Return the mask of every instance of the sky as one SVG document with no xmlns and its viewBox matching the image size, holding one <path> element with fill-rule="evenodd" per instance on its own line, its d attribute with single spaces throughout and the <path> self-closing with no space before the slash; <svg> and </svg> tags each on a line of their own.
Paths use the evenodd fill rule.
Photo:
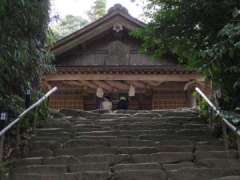
<svg viewBox="0 0 240 180">
<path fill-rule="evenodd" d="M 87 17 L 86 12 L 90 9 L 93 4 L 94 0 L 51 0 L 51 14 L 52 16 L 59 15 L 60 18 L 62 18 L 67 15 L 71 15 L 80 16 L 87 19 Z M 131 2 L 131 0 L 107 0 L 107 10 L 115 4 L 117 3 L 121 4 L 128 9 L 129 13 L 133 16 L 137 18 L 141 18 L 141 16 L 143 13 L 143 6 L 144 5 Z"/>
</svg>

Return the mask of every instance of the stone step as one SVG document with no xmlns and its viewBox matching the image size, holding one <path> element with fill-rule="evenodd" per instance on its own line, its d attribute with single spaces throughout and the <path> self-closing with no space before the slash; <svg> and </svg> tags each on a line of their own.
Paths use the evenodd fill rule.
<svg viewBox="0 0 240 180">
<path fill-rule="evenodd" d="M 225 151 L 225 147 L 224 147 L 223 143 L 221 144 L 214 144 L 216 145 L 212 144 L 197 144 L 195 148 L 196 153 L 197 152 L 202 151 Z"/>
<path fill-rule="evenodd" d="M 58 155 L 70 155 L 77 156 L 89 154 L 102 154 L 106 153 L 113 154 L 148 154 L 155 153 L 159 152 L 159 149 L 155 147 L 144 146 L 132 147 L 114 147 L 96 146 L 92 146 L 90 147 L 72 148 L 68 148 L 56 150 L 55 154 Z"/>
<path fill-rule="evenodd" d="M 67 166 L 65 165 L 29 165 L 31 166 L 19 167 L 18 167 L 12 170 L 13 174 L 32 174 L 30 173 L 37 174 L 52 175 L 56 175 L 63 174 L 68 172 Z"/>
<path fill-rule="evenodd" d="M 240 167 L 240 163 L 239 159 L 202 159 L 197 162 L 198 165 L 201 166 L 209 168 L 238 168 Z"/>
<path fill-rule="evenodd" d="M 171 140 L 182 140 L 199 141 L 209 141 L 213 140 L 212 141 L 215 139 L 211 136 L 205 135 L 199 135 L 201 134 L 197 135 L 191 136 L 184 135 L 186 136 L 182 135 L 178 135 L 178 136 L 174 134 L 168 135 L 170 134 L 158 135 L 148 135 L 142 134 L 142 135 L 138 137 L 134 137 L 136 138 L 146 140 L 160 141 Z"/>
<path fill-rule="evenodd" d="M 16 180 L 82 180 L 80 179 L 89 180 L 94 180 L 96 179 L 101 180 L 105 180 L 110 178 L 111 176 L 109 172 L 107 171 L 87 171 L 85 172 L 65 173 L 58 175 L 52 175 L 36 174 L 30 173 L 32 174 L 15 174 L 17 175 L 13 178 L 11 179 Z"/>
<path fill-rule="evenodd" d="M 187 162 L 182 161 L 184 162 L 169 163 L 167 163 L 163 164 L 163 169 L 168 170 L 166 171 L 173 170 L 177 170 L 183 168 L 197 168 L 197 165 L 194 163 L 190 161 L 185 161 Z"/>
<path fill-rule="evenodd" d="M 113 165 L 121 163 L 127 163 L 132 162 L 132 159 L 130 155 L 124 154 L 117 154 L 119 155 L 113 154 L 87 154 L 89 155 L 85 155 L 79 156 L 77 157 L 80 162 L 88 163 L 99 162 L 104 162 L 110 164 L 108 165 Z"/>
<path fill-rule="evenodd" d="M 159 169 L 160 170 L 147 170 L 141 169 L 137 170 L 123 170 L 115 172 L 112 178 L 114 180 L 167 180 L 167 176 L 165 172 L 164 171 Z"/>
<path fill-rule="evenodd" d="M 10 180 L 61 180 L 59 175 L 48 175 L 40 174 L 36 174 L 30 173 L 32 174 L 16 174 L 10 178 L 12 179 Z"/>
<path fill-rule="evenodd" d="M 181 111 L 177 110 L 147 111 L 124 111 L 120 113 L 116 113 L 100 114 L 96 112 L 87 112 L 79 110 L 62 110 L 63 116 L 58 116 L 46 123 L 46 127 L 37 129 L 32 137 L 29 148 L 30 152 L 25 159 L 16 161 L 13 165 L 13 177 L 11 180 L 93 180 L 97 179 L 102 180 L 175 180 L 212 180 L 216 178 L 226 177 L 226 180 L 230 180 L 228 176 L 240 176 L 240 165 L 236 151 L 229 153 L 224 150 L 223 141 L 213 137 L 205 121 L 201 120 L 193 111 L 185 110 Z"/>
<path fill-rule="evenodd" d="M 240 180 L 240 176 L 228 176 L 224 177 L 213 179 L 214 180 Z"/>
<path fill-rule="evenodd" d="M 238 168 L 231 168 L 227 169 L 217 168 L 183 168 L 176 170 L 172 170 L 168 171 L 169 179 L 172 180 L 178 180 L 182 179 L 187 180 L 211 180 L 216 178 L 220 178 L 225 176 L 240 175 L 240 169 Z"/>
<path fill-rule="evenodd" d="M 209 159 L 237 159 L 238 157 L 238 153 L 235 151 L 228 151 L 230 152 L 222 151 L 197 151 L 195 154 L 196 160 Z"/>
<path fill-rule="evenodd" d="M 159 163 L 155 162 L 150 162 L 152 163 L 129 163 L 121 164 L 117 164 L 111 168 L 114 170 L 112 171 L 116 172 L 124 170 L 151 170 L 156 169 L 154 170 L 159 170 L 161 169 L 161 165 Z"/>
<path fill-rule="evenodd" d="M 154 146 L 158 145 L 158 142 L 147 140 L 139 140 L 123 138 L 119 138 L 109 139 L 105 140 L 100 138 L 99 139 L 89 138 L 83 139 L 84 138 L 80 139 L 74 139 L 67 142 L 62 146 L 66 148 L 71 147 L 79 147 L 99 145 L 108 146 Z"/>
<path fill-rule="evenodd" d="M 76 135 L 79 136 L 83 135 L 96 136 L 132 136 L 130 135 L 137 136 L 143 134 L 155 135 L 168 134 L 175 134 L 175 131 L 173 130 L 162 129 L 160 130 L 128 130 L 112 131 L 99 131 L 83 132 L 77 132 Z"/>
<path fill-rule="evenodd" d="M 173 163 L 177 162 L 188 161 L 192 162 L 194 158 L 193 154 L 190 152 L 158 152 L 160 153 L 148 154 L 135 154 L 131 156 L 133 162 L 139 163 L 150 162 L 168 163 Z"/>
<path fill-rule="evenodd" d="M 59 165 L 32 165 L 21 167 L 17 167 L 19 168 L 12 169 L 14 175 L 15 174 L 31 174 L 31 173 L 35 174 L 54 175 L 58 175 L 66 173 L 82 172 L 89 171 L 109 171 L 110 169 L 109 165 L 106 163 L 80 163 L 78 164 Z"/>
</svg>

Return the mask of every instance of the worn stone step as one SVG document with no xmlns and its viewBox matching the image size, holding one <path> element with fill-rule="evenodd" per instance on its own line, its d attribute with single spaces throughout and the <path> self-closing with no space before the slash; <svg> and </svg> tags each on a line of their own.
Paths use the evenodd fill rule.
<svg viewBox="0 0 240 180">
<path fill-rule="evenodd" d="M 62 180 L 59 175 L 48 175 L 40 174 L 36 174 L 30 173 L 32 174 L 15 174 L 12 178 L 11 176 L 11 180 Z"/>
<path fill-rule="evenodd" d="M 233 169 L 233 168 L 226 169 L 218 168 L 181 168 L 183 169 L 172 170 L 168 171 L 169 179 L 172 180 L 177 180 L 181 179 L 188 180 L 211 180 L 216 178 L 220 178 L 226 176 L 240 175 L 240 169 L 238 168 Z"/>
<path fill-rule="evenodd" d="M 139 170 L 125 170 L 117 171 L 114 175 L 112 179 L 115 180 L 167 180 L 167 176 L 165 172 L 164 171 L 159 169 L 160 170 L 145 170 L 141 169 Z"/>
<path fill-rule="evenodd" d="M 156 135 L 167 134 L 171 134 L 176 132 L 173 130 L 162 129 L 160 130 L 123 130 L 115 131 L 117 130 L 109 131 L 98 131 L 82 132 L 77 132 L 76 135 L 82 136 L 86 135 L 93 136 L 132 136 L 130 135 L 137 136 L 143 134 Z"/>
<path fill-rule="evenodd" d="M 204 159 L 200 160 L 196 163 L 200 166 L 203 166 L 209 168 L 236 168 L 240 167 L 240 163 L 239 159 Z"/>
<path fill-rule="evenodd" d="M 173 130 L 178 129 L 183 127 L 177 124 L 167 123 L 165 123 L 161 122 L 163 123 L 158 122 L 160 123 L 142 123 L 124 124 L 113 126 L 112 127 L 113 129 L 126 130 L 149 130 L 160 129 L 158 130 L 164 129 L 168 129 Z"/>
<path fill-rule="evenodd" d="M 228 151 L 230 152 L 224 151 L 199 151 L 195 153 L 195 156 L 197 160 L 206 159 L 229 159 L 227 158 L 233 159 L 237 159 L 238 155 L 239 154 L 235 151 Z"/>
<path fill-rule="evenodd" d="M 44 147 L 44 148 L 54 150 L 60 148 L 64 142 L 65 141 L 60 142 L 57 140 L 53 140 L 50 139 L 46 140 L 33 140 L 33 141 L 29 143 L 29 147 L 30 151 L 32 151 L 36 149 L 40 149 Z"/>
<path fill-rule="evenodd" d="M 114 147 L 96 146 L 90 146 L 88 147 L 72 148 L 68 148 L 56 150 L 56 155 L 69 155 L 78 156 L 88 154 L 102 154 L 106 153 L 113 154 L 142 154 L 148 154 L 155 153 L 159 152 L 159 149 L 155 147 L 142 146 L 132 147 Z"/>
<path fill-rule="evenodd" d="M 79 147 L 99 145 L 108 146 L 157 146 L 158 144 L 158 142 L 147 140 L 137 140 L 133 139 L 121 138 L 107 139 L 107 140 L 99 138 L 100 139 L 89 138 L 91 139 L 85 138 L 87 139 L 80 138 L 82 139 L 74 139 L 67 142 L 62 146 L 66 148 L 71 147 Z"/>
<path fill-rule="evenodd" d="M 47 157 L 55 155 L 54 154 L 53 150 L 45 148 L 40 148 L 42 149 L 36 149 L 32 150 L 29 154 L 26 155 L 26 157 Z"/>
<path fill-rule="evenodd" d="M 68 166 L 68 171 L 73 172 L 77 172 L 92 171 L 110 171 L 110 167 L 108 163 L 106 162 L 96 162 L 92 163 L 86 163 L 72 164 Z"/>
<path fill-rule="evenodd" d="M 224 177 L 213 179 L 214 180 L 240 180 L 240 176 L 228 176 Z"/>
<path fill-rule="evenodd" d="M 204 130 L 192 129 L 181 129 L 176 131 L 176 135 L 191 136 L 200 136 L 202 135 L 211 137 L 211 132 L 209 131 Z"/>
<path fill-rule="evenodd" d="M 15 180 L 83 180 L 81 179 L 88 180 L 96 180 L 94 179 L 101 180 L 105 180 L 111 177 L 111 174 L 107 171 L 85 171 L 87 172 L 82 172 L 66 173 L 59 175 L 52 175 L 36 174 L 30 173 L 32 174 L 18 174 L 12 179 Z"/>
<path fill-rule="evenodd" d="M 159 163 L 155 162 L 150 162 L 152 163 L 129 163 L 121 164 L 117 164 L 114 166 L 112 168 L 114 172 L 124 170 L 148 170 L 146 169 L 151 170 L 155 169 L 157 170 L 161 169 L 161 165 Z"/>
<path fill-rule="evenodd" d="M 111 178 L 111 173 L 108 171 L 84 171 L 86 172 L 70 173 L 65 173 L 62 178 L 62 179 L 59 180 L 106 180 Z"/>
<path fill-rule="evenodd" d="M 186 162 L 182 161 L 184 162 L 169 163 L 167 163 L 163 164 L 163 168 L 168 171 L 171 170 L 177 170 L 183 168 L 189 168 L 189 167 L 193 168 L 197 168 L 197 165 L 194 163 L 190 161 L 184 161 Z"/>
<path fill-rule="evenodd" d="M 119 155 L 113 154 L 87 154 L 89 155 L 84 155 L 78 156 L 78 160 L 81 162 L 87 163 L 100 162 L 108 163 L 109 165 L 113 165 L 121 163 L 127 163 L 132 162 L 131 156 L 126 154 L 117 154 Z"/>
<path fill-rule="evenodd" d="M 66 129 L 62 128 L 38 128 L 40 129 L 36 129 L 35 128 L 34 133 L 59 133 L 60 131 L 60 133 L 64 131 L 66 131 Z"/>
<path fill-rule="evenodd" d="M 68 140 L 71 139 L 71 136 L 66 136 L 64 135 L 60 136 L 56 135 L 52 136 L 54 135 L 47 136 L 49 135 L 45 135 L 43 136 L 33 136 L 31 139 L 31 141 L 48 141 L 50 140 L 59 142 L 63 142 Z"/>
<path fill-rule="evenodd" d="M 198 141 L 198 142 L 201 141 L 207 141 L 214 140 L 214 138 L 210 136 L 206 135 L 195 135 L 189 136 L 171 134 L 155 135 L 151 135 L 143 134 L 138 137 L 134 137 L 137 138 L 145 140 L 163 141 L 168 140 L 183 140 Z"/>
<path fill-rule="evenodd" d="M 36 174 L 53 175 L 58 175 L 62 174 L 67 173 L 67 166 L 65 165 L 29 165 L 31 166 L 19 167 L 18 167 L 12 170 L 13 174 L 32 174 L 30 173 Z"/>
<path fill-rule="evenodd" d="M 195 148 L 196 152 L 201 151 L 224 151 L 225 149 L 224 145 L 222 144 L 214 144 L 216 145 L 212 144 L 197 144 Z"/>
<path fill-rule="evenodd" d="M 146 162 L 151 162 L 168 163 L 172 163 L 186 161 L 193 161 L 194 158 L 192 153 L 190 152 L 158 152 L 160 153 L 148 154 L 135 154 L 131 156 L 133 162 L 139 163 Z"/>
<path fill-rule="evenodd" d="M 93 162 L 95 163 L 85 163 L 71 164 L 61 165 L 57 164 L 51 165 L 32 165 L 21 167 L 16 168 L 12 170 L 13 172 L 13 174 L 28 174 L 32 173 L 35 174 L 54 175 L 58 175 L 63 174 L 69 172 L 76 172 L 95 171 L 109 171 L 110 169 L 109 164 L 107 163 L 99 163 Z"/>
</svg>

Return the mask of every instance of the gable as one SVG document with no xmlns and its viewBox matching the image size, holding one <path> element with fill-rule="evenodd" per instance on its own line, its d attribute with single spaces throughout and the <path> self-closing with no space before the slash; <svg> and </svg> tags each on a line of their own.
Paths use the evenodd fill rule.
<svg viewBox="0 0 240 180">
<path fill-rule="evenodd" d="M 115 27 L 120 25 L 121 26 L 125 29 L 129 31 L 133 31 L 137 28 L 145 26 L 144 25 L 144 23 L 136 19 L 129 15 L 127 10 L 123 7 L 118 4 L 109 10 L 108 14 L 98 20 L 94 22 L 74 33 L 73 33 L 57 42 L 52 49 L 52 52 L 56 55 L 60 55 L 78 46 L 86 43 L 89 41 L 93 40 L 99 36 L 100 36 L 105 33 L 105 32 L 115 28 Z"/>
<path fill-rule="evenodd" d="M 125 30 L 116 34 L 114 30 L 110 30 L 101 35 L 102 36 L 97 39 L 90 41 L 84 45 L 80 45 L 71 50 L 64 53 L 58 56 L 56 64 L 58 66 L 131 66 L 142 65 L 147 66 L 173 64 L 169 59 L 156 60 L 152 58 L 141 53 L 139 49 L 140 49 L 141 43 L 135 39 L 129 36 L 129 32 Z"/>
</svg>

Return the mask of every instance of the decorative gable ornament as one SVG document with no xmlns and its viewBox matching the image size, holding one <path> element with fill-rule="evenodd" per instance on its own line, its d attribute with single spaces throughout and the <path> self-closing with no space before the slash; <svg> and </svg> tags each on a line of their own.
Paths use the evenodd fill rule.
<svg viewBox="0 0 240 180">
<path fill-rule="evenodd" d="M 97 88 L 96 96 L 100 98 L 103 98 L 104 93 L 102 88 Z"/>
<path fill-rule="evenodd" d="M 123 31 L 123 25 L 121 24 L 114 24 L 113 26 L 113 30 L 118 33 L 122 31 Z"/>
<path fill-rule="evenodd" d="M 135 95 L 135 87 L 131 85 L 129 91 L 129 97 L 134 97 Z"/>
</svg>

